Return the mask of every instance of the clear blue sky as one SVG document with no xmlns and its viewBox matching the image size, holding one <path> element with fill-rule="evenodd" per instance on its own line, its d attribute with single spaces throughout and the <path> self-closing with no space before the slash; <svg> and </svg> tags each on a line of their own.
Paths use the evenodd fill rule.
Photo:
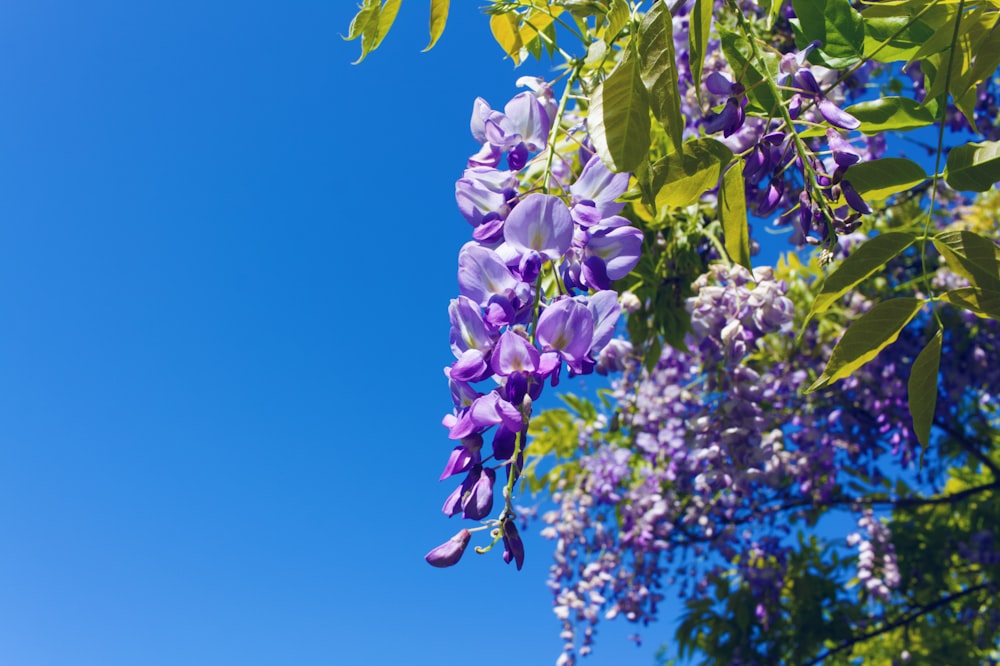
<svg viewBox="0 0 1000 666">
<path fill-rule="evenodd" d="M 534 63 L 515 71 L 500 56 L 474 3 L 455 1 L 447 31 L 436 49 L 425 55 L 427 2 L 407 0 L 383 49 L 355 68 L 358 44 L 341 41 L 355 7 L 347 1 L 137 3 L 118 0 L 83 2 L 33 0 L 0 6 L 0 508 L 0 663 L 18 666 L 331 665 L 552 664 L 560 646 L 545 579 L 548 544 L 530 540 L 527 563 L 520 574 L 492 554 L 443 572 L 429 568 L 421 556 L 460 527 L 438 511 L 451 486 L 435 481 L 451 447 L 438 421 L 451 404 L 441 370 L 449 361 L 446 306 L 456 291 L 456 256 L 470 229 L 454 207 L 453 184 L 474 144 L 468 132 L 468 115 L 477 94 L 500 106 L 513 94 L 517 75 L 548 73 Z M 640 651 L 622 638 L 632 627 L 604 628 L 590 666 L 651 662 L 655 645 L 673 631 L 661 624 Z"/>
</svg>

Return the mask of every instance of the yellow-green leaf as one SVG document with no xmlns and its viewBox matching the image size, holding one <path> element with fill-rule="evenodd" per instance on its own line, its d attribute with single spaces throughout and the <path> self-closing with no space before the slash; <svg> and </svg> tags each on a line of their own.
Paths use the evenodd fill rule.
<svg viewBox="0 0 1000 666">
<path fill-rule="evenodd" d="M 1000 248 L 991 240 L 969 230 L 940 232 L 933 240 L 934 245 L 943 256 L 951 269 L 968 280 L 974 287 L 990 291 L 1000 291 Z"/>
<path fill-rule="evenodd" d="M 994 319 L 1000 321 L 1000 291 L 970 287 L 956 288 L 938 296 L 940 299 L 951 304 L 968 310 L 980 317 Z"/>
<path fill-rule="evenodd" d="M 394 23 L 402 0 L 386 0 L 382 6 L 379 14 L 377 31 L 377 35 L 372 50 L 379 46 Z"/>
<path fill-rule="evenodd" d="M 914 432 L 922 446 L 921 462 L 930 440 L 930 433 L 937 401 L 937 393 L 938 375 L 942 345 L 942 331 L 938 330 L 914 361 L 908 382 L 908 406 L 913 424 Z"/>
<path fill-rule="evenodd" d="M 820 292 L 815 298 L 807 320 L 815 315 L 825 311 L 852 288 L 878 271 L 891 259 L 899 255 L 914 243 L 915 239 L 911 234 L 900 232 L 887 232 L 866 241 L 843 260 L 836 270 L 827 277 Z"/>
<path fill-rule="evenodd" d="M 646 157 L 651 141 L 648 97 L 639 72 L 639 63 L 629 54 L 619 65 L 591 94 L 588 116 L 588 125 L 593 143 L 598 154 L 608 167 L 615 172 L 634 171 Z"/>
<path fill-rule="evenodd" d="M 934 116 L 929 109 L 911 98 L 890 96 L 863 102 L 849 106 L 845 110 L 861 122 L 860 131 L 870 135 L 892 130 L 900 130 L 904 131 L 926 126 L 934 123 Z"/>
<path fill-rule="evenodd" d="M 641 62 L 641 77 L 649 97 L 651 109 L 664 128 L 673 145 L 675 151 L 680 151 L 683 140 L 683 133 L 685 125 L 680 106 L 679 78 L 673 38 L 673 22 L 666 4 L 661 2 L 653 6 L 642 21 L 639 34 L 639 50 Z"/>
<path fill-rule="evenodd" d="M 430 41 L 424 51 L 432 49 L 443 33 L 447 20 L 449 9 L 449 0 L 431 0 L 430 11 L 430 24 L 429 28 L 430 36 Z"/>
<path fill-rule="evenodd" d="M 953 188 L 957 190 L 983 192 L 989 190 L 996 182 L 1000 181 L 1000 142 L 994 141 L 987 141 L 978 143 L 969 143 L 953 148 L 949 153 L 946 165 L 945 176 L 946 182 Z"/>
<path fill-rule="evenodd" d="M 683 151 L 671 153 L 652 165 L 651 172 L 656 206 L 684 207 L 696 203 L 705 192 L 716 187 L 724 169 L 732 160 L 732 151 L 719 141 L 709 138 L 703 138 L 686 142 L 683 146 Z"/>
<path fill-rule="evenodd" d="M 909 297 L 903 297 L 877 303 L 871 310 L 851 324 L 835 347 L 823 373 L 805 392 L 810 393 L 848 376 L 854 371 L 876 357 L 880 351 L 896 340 L 899 334 L 925 304 L 926 300 Z"/>
<path fill-rule="evenodd" d="M 857 164 L 848 168 L 845 177 L 866 200 L 876 201 L 884 199 L 892 195 L 909 189 L 925 181 L 928 177 L 921 166 L 905 158 L 883 158 Z"/>
<path fill-rule="evenodd" d="M 719 197 L 719 213 L 723 228 L 725 248 L 731 260 L 751 270 L 749 234 L 742 167 L 742 162 L 738 159 L 734 166 L 727 171 L 722 180 Z"/>
<path fill-rule="evenodd" d="M 708 47 L 709 34 L 711 26 L 712 12 L 714 4 L 711 0 L 696 0 L 689 19 L 689 64 L 694 86 L 700 97 L 700 84 L 704 60 Z M 780 0 L 775 0 L 775 4 L 780 5 Z"/>
<path fill-rule="evenodd" d="M 519 21 L 515 14 L 505 13 L 492 16 L 490 20 L 490 28 L 495 39 L 506 54 L 514 61 L 515 65 L 520 64 L 520 51 L 523 45 L 519 30 Z"/>
</svg>

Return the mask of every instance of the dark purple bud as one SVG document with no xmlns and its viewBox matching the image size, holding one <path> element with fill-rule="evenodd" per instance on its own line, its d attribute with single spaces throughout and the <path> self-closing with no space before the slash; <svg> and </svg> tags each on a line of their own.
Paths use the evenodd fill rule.
<svg viewBox="0 0 1000 666">
<path fill-rule="evenodd" d="M 819 110 L 824 119 L 832 125 L 843 129 L 852 130 L 857 129 L 861 123 L 857 118 L 839 108 L 836 104 L 826 99 L 820 99 L 818 103 Z"/>
<path fill-rule="evenodd" d="M 705 78 L 705 87 L 711 93 L 722 96 L 729 96 L 734 94 L 735 84 L 725 75 L 719 72 L 713 72 Z"/>
<path fill-rule="evenodd" d="M 849 206 L 859 213 L 868 214 L 872 212 L 871 207 L 864 200 L 848 180 L 844 180 L 841 184 L 843 196 Z"/>
<path fill-rule="evenodd" d="M 789 116 L 794 120 L 798 118 L 801 113 L 802 105 L 802 97 L 797 94 L 790 99 L 788 107 Z"/>
<path fill-rule="evenodd" d="M 703 125 L 706 133 L 710 134 L 722 131 L 727 138 L 741 127 L 745 118 L 745 114 L 739 101 L 734 98 L 730 98 L 720 113 L 711 115 L 706 118 Z"/>
<path fill-rule="evenodd" d="M 759 204 L 757 214 L 761 216 L 767 215 L 775 209 L 782 198 L 783 192 L 782 181 L 773 179 L 770 182 L 766 191 L 764 200 Z"/>
<path fill-rule="evenodd" d="M 471 539 L 471 534 L 468 529 L 462 529 L 448 541 L 432 550 L 425 556 L 425 560 L 433 566 L 441 568 L 452 566 L 460 560 Z"/>
<path fill-rule="evenodd" d="M 496 477 L 495 470 L 478 466 L 469 474 L 469 479 L 476 478 L 467 492 L 463 493 L 462 505 L 465 519 L 480 520 L 486 517 L 492 511 L 493 503 L 493 487 Z"/>
<path fill-rule="evenodd" d="M 512 404 L 517 405 L 521 403 L 528 390 L 528 377 L 523 373 L 519 372 L 515 372 L 508 376 L 504 388 L 506 399 Z"/>
<path fill-rule="evenodd" d="M 766 134 L 762 137 L 761 141 L 771 144 L 773 146 L 779 146 L 786 140 L 786 134 L 781 131 L 775 131 Z"/>
<path fill-rule="evenodd" d="M 826 133 L 828 144 L 832 152 L 834 160 L 839 167 L 845 168 L 857 163 L 861 160 L 861 156 L 848 141 L 843 138 L 837 130 L 829 128 Z"/>
<path fill-rule="evenodd" d="M 503 540 L 505 548 L 503 556 L 504 562 L 509 564 L 513 559 L 518 570 L 522 568 L 524 560 L 524 546 L 519 534 L 516 526 L 513 520 L 508 519 L 503 522 Z"/>
<path fill-rule="evenodd" d="M 498 461 L 502 462 L 510 459 L 513 455 L 515 448 L 517 433 L 514 432 L 500 425 L 496 430 L 492 444 L 494 458 Z"/>
<path fill-rule="evenodd" d="M 801 68 L 793 76 L 793 80 L 795 87 L 809 95 L 817 95 L 821 94 L 821 88 L 810 70 L 806 68 Z"/>
</svg>

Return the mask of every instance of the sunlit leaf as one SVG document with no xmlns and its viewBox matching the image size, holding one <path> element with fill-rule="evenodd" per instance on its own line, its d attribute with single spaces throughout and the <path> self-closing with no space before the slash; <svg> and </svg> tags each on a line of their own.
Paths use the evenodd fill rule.
<svg viewBox="0 0 1000 666">
<path fill-rule="evenodd" d="M 816 40 L 821 44 L 810 55 L 810 60 L 818 64 L 836 68 L 848 67 L 858 62 L 862 56 L 861 48 L 865 37 L 864 23 L 860 13 L 853 8 L 849 0 L 792 0 L 797 20 L 791 22 L 796 33 L 796 43 L 801 50 Z"/>
<path fill-rule="evenodd" d="M 627 56 L 604 82 L 600 84 L 591 95 L 588 122 L 591 138 L 597 152 L 608 167 L 616 172 L 632 171 L 645 159 L 650 145 L 650 122 L 648 97 L 640 75 L 639 65 L 635 58 Z"/>
<path fill-rule="evenodd" d="M 394 23 L 402 0 L 385 0 L 380 12 L 378 22 L 378 32 L 372 51 L 379 46 L 387 34 Z"/>
<path fill-rule="evenodd" d="M 920 310 L 926 301 L 918 298 L 904 297 L 880 302 L 873 306 L 871 310 L 852 323 L 834 348 L 825 370 L 805 392 L 809 393 L 829 385 L 847 376 L 876 357 L 880 351 L 896 340 L 899 334 Z"/>
<path fill-rule="evenodd" d="M 742 162 L 738 159 L 734 166 L 727 171 L 722 180 L 719 198 L 719 214 L 723 227 L 725 249 L 731 259 L 735 262 L 751 270 L 749 235 L 743 175 Z"/>
<path fill-rule="evenodd" d="M 709 138 L 703 138 L 690 141 L 684 144 L 682 153 L 672 153 L 657 161 L 652 167 L 653 186 L 655 191 L 655 200 L 657 207 L 667 206 L 682 207 L 696 203 L 705 192 L 716 187 L 722 175 L 722 171 L 732 160 L 732 151 L 719 141 Z"/>
<path fill-rule="evenodd" d="M 891 259 L 898 256 L 915 242 L 915 236 L 901 232 L 887 232 L 867 240 L 847 256 L 834 272 L 827 277 L 819 294 L 816 296 L 807 319 L 825 311 L 851 289 L 878 271 Z"/>
<path fill-rule="evenodd" d="M 707 50 L 714 3 L 710 0 L 696 0 L 689 19 L 689 66 L 695 90 L 700 93 L 700 84 L 704 61 Z M 775 4 L 780 5 L 780 0 L 775 0 Z"/>
<path fill-rule="evenodd" d="M 608 23 L 604 31 L 604 41 L 609 45 L 616 39 L 618 35 L 631 18 L 631 12 L 627 0 L 611 0 L 606 19 Z"/>
<path fill-rule="evenodd" d="M 431 0 L 430 11 L 430 24 L 429 28 L 430 36 L 430 40 L 424 51 L 432 49 L 443 33 L 446 24 L 449 11 L 449 0 Z"/>
<path fill-rule="evenodd" d="M 858 103 L 845 108 L 846 112 L 851 114 L 861 122 L 860 131 L 870 135 L 892 130 L 903 131 L 926 126 L 934 123 L 934 116 L 929 109 L 911 98 L 890 96 Z"/>
<path fill-rule="evenodd" d="M 1000 291 L 1000 248 L 991 240 L 970 231 L 945 231 L 934 237 L 933 244 L 944 257 L 950 268 L 967 279 L 973 287 L 990 291 Z"/>
<path fill-rule="evenodd" d="M 870 200 L 881 200 L 899 192 L 908 190 L 929 178 L 921 166 L 905 158 L 882 158 L 857 164 L 848 168 L 845 177 L 864 198 Z"/>
<path fill-rule="evenodd" d="M 661 2 L 653 6 L 645 17 L 640 27 L 639 49 L 641 61 L 641 77 L 649 96 L 650 105 L 654 114 L 664 127 L 676 151 L 681 150 L 685 123 L 681 114 L 677 64 L 673 38 L 673 23 L 666 4 Z"/>
<path fill-rule="evenodd" d="M 988 141 L 977 143 L 968 143 L 954 148 L 949 152 L 945 172 L 945 181 L 955 190 L 983 192 L 989 190 L 996 182 L 1000 181 L 1000 142 L 994 141 Z"/>
<path fill-rule="evenodd" d="M 912 365 L 907 389 L 908 393 L 908 407 L 913 424 L 913 429 L 922 447 L 921 456 L 921 464 L 926 450 L 930 442 L 930 433 L 937 401 L 937 393 L 938 375 L 943 338 L 942 331 L 939 329 L 919 354 Z"/>
<path fill-rule="evenodd" d="M 490 28 L 495 39 L 507 56 L 511 57 L 515 64 L 520 64 L 520 53 L 523 43 L 520 35 L 518 18 L 514 14 L 508 13 L 493 15 L 490 20 Z"/>
<path fill-rule="evenodd" d="M 934 33 L 934 29 L 922 20 L 914 20 L 908 16 L 868 17 L 869 11 L 863 12 L 865 33 L 864 53 L 878 62 L 887 62 L 908 61 L 919 50 Z"/>
<path fill-rule="evenodd" d="M 1000 291 L 970 287 L 962 287 L 940 294 L 938 298 L 953 305 L 966 309 L 981 317 L 1000 320 Z"/>
<path fill-rule="evenodd" d="M 767 50 L 762 56 L 763 63 L 757 62 L 752 55 L 753 51 L 750 42 L 740 34 L 729 31 L 717 25 L 723 52 L 734 72 L 744 72 L 741 81 L 747 89 L 747 98 L 765 113 L 777 115 L 777 100 L 771 88 L 765 81 L 765 75 L 772 80 L 778 78 L 780 57 L 774 53 Z"/>
</svg>

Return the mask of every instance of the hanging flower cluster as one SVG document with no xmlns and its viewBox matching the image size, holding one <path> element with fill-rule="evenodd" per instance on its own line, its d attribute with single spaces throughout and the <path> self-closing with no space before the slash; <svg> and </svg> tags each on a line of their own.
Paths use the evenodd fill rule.
<svg viewBox="0 0 1000 666">
<path fill-rule="evenodd" d="M 522 467 L 531 407 L 546 383 L 556 386 L 565 367 L 571 376 L 592 374 L 601 353 L 613 337 L 621 310 L 612 282 L 628 274 L 639 260 L 644 235 L 618 214 L 625 205 L 615 201 L 627 189 L 629 174 L 612 174 L 593 153 L 574 144 L 572 155 L 558 155 L 550 137 L 558 127 L 557 107 L 546 82 L 536 79 L 521 79 L 533 91 L 518 94 L 499 112 L 477 98 L 471 121 L 472 134 L 481 145 L 455 188 L 459 210 L 472 227 L 473 239 L 461 249 L 458 259 L 459 296 L 449 305 L 451 347 L 456 360 L 446 370 L 455 409 L 443 419 L 450 439 L 457 441 L 440 478 L 465 475 L 443 505 L 443 513 L 481 522 L 493 513 L 497 469 L 505 468 L 507 478 L 500 517 L 485 524 L 493 533 L 493 543 L 504 541 L 504 560 L 522 566 L 525 552 L 514 521 L 511 494 Z M 426 556 L 435 567 L 456 564 L 470 541 L 470 531 L 465 529 Z M 559 161 L 556 168 L 537 169 L 537 158 Z"/>
</svg>

